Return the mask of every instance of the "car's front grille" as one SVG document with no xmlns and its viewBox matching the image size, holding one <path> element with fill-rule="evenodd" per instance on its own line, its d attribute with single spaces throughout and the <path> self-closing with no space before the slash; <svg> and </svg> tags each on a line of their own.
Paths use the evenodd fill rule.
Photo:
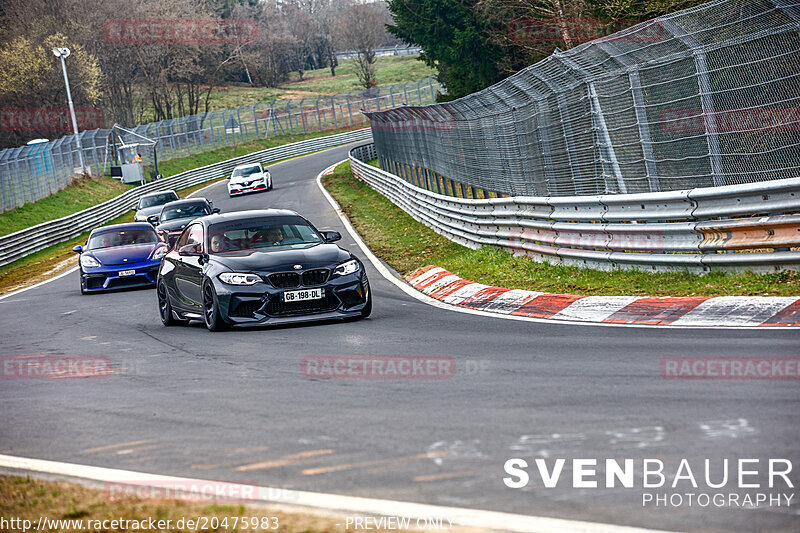
<svg viewBox="0 0 800 533">
<path fill-rule="evenodd" d="M 302 273 L 302 281 L 303 285 L 307 287 L 311 287 L 315 286 L 322 285 L 328 280 L 329 273 L 330 273 L 329 269 L 323 268 L 318 269 L 314 269 L 306 271 Z"/>
<path fill-rule="evenodd" d="M 300 284 L 300 275 L 295 272 L 280 272 L 269 275 L 268 278 L 271 284 L 275 287 L 281 289 L 298 287 Z"/>
<path fill-rule="evenodd" d="M 109 282 L 107 288 L 112 289 L 124 288 L 140 286 L 140 285 L 152 283 L 148 278 L 143 275 L 136 275 L 132 276 L 119 278 L 112 278 Z"/>
<path fill-rule="evenodd" d="M 87 289 L 97 289 L 103 287 L 105 282 L 106 278 L 105 276 L 94 276 L 86 278 L 86 285 Z"/>
<path fill-rule="evenodd" d="M 299 302 L 280 302 L 280 296 L 274 296 L 265 308 L 265 312 L 271 316 L 286 316 L 310 314 L 332 311 L 339 307 L 340 301 L 332 291 L 325 291 L 325 295 L 322 299 L 298 301 Z"/>
<path fill-rule="evenodd" d="M 259 299 L 241 299 L 238 297 L 234 297 L 231 302 L 231 308 L 230 315 L 236 317 L 250 318 L 263 306 L 263 300 Z"/>
</svg>

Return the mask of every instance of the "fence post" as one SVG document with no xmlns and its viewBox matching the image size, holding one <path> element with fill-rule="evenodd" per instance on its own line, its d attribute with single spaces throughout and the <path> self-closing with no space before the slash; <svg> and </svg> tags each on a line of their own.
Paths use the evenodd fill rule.
<svg viewBox="0 0 800 533">
<path fill-rule="evenodd" d="M 714 186 L 721 186 L 727 184 L 721 159 L 715 111 L 704 46 L 702 43 L 668 18 L 659 19 L 660 24 L 668 31 L 690 49 L 694 60 L 696 70 L 699 93 L 704 121 L 705 134 L 709 152 L 709 162 Z"/>
<path fill-rule="evenodd" d="M 653 149 L 653 145 L 646 110 L 646 106 L 641 84 L 638 65 L 620 51 L 610 42 L 600 40 L 596 43 L 600 49 L 605 51 L 611 59 L 626 68 L 631 86 L 631 91 L 640 139 L 647 178 L 650 192 L 657 192 L 661 191 Z"/>
<path fill-rule="evenodd" d="M 256 113 L 256 108 L 258 104 L 256 103 L 257 104 L 253 104 L 252 112 L 254 120 L 254 124 L 256 136 L 257 139 L 260 135 L 258 124 L 258 121 Z"/>
</svg>

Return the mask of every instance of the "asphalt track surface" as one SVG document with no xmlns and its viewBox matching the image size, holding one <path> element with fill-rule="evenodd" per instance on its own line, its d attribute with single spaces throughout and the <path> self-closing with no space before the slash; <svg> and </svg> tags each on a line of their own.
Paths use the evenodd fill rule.
<svg viewBox="0 0 800 533">
<path fill-rule="evenodd" d="M 684 531 L 798 531 L 800 523 L 797 489 L 765 487 L 745 492 L 795 493 L 792 507 L 724 508 L 642 506 L 642 493 L 736 493 L 736 459 L 757 457 L 765 474 L 767 458 L 788 458 L 797 466 L 791 477 L 797 487 L 800 459 L 799 391 L 797 381 L 664 380 L 658 365 L 667 356 L 799 356 L 800 336 L 797 331 L 760 329 L 706 330 L 588 326 L 503 320 L 439 309 L 409 297 L 367 264 L 376 304 L 371 318 L 362 321 L 209 333 L 200 324 L 166 329 L 158 319 L 155 290 L 138 290 L 81 297 L 77 272 L 0 302 L 0 355 L 9 356 L 32 354 L 103 356 L 111 359 L 115 373 L 101 378 L 0 380 L 0 453 L 177 476 L 256 483 L 261 485 Z M 347 156 L 345 146 L 271 166 L 275 190 L 229 200 L 223 183 L 204 192 L 223 211 L 269 207 L 296 209 L 320 228 L 342 231 L 342 246 L 362 255 L 315 183 L 319 171 Z M 443 356 L 455 358 L 458 373 L 449 379 L 306 379 L 301 372 L 301 358 L 316 355 Z M 635 459 L 636 488 L 572 489 L 572 458 Z M 531 480 L 525 489 L 509 489 L 503 484 L 505 460 L 518 457 L 529 461 Z M 557 488 L 544 488 L 532 461 L 536 458 L 568 459 Z M 641 460 L 647 457 L 665 461 L 668 487 L 642 489 Z M 719 480 L 723 457 L 729 459 L 731 480 L 723 489 L 708 489 L 703 480 L 703 459 L 710 459 L 715 468 L 712 480 Z M 681 458 L 688 459 L 701 487 L 697 490 L 684 481 L 674 489 L 668 486 Z"/>
</svg>

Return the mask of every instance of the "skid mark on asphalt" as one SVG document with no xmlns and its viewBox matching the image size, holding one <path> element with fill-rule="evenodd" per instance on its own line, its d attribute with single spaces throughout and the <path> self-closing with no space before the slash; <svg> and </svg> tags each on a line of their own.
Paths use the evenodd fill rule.
<svg viewBox="0 0 800 533">
<path fill-rule="evenodd" d="M 142 446 L 135 448 L 127 448 L 113 452 L 117 455 L 128 455 L 138 453 L 145 451 L 156 449 L 160 448 L 161 446 L 157 444 Z"/>
<path fill-rule="evenodd" d="M 246 471 L 268 469 L 295 465 L 315 458 L 319 456 L 335 453 L 333 449 L 323 449 L 321 450 L 311 450 L 288 455 L 272 460 L 249 464 L 236 467 L 235 471 Z"/>
<path fill-rule="evenodd" d="M 318 475 L 377 466 L 392 466 L 424 459 L 434 459 L 448 455 L 450 452 L 436 452 L 432 453 L 427 453 L 383 459 L 330 466 L 306 469 L 301 471 L 301 475 Z"/>
<path fill-rule="evenodd" d="M 119 448 L 130 447 L 148 443 L 153 442 L 152 440 L 141 440 L 137 441 L 131 441 L 97 447 L 93 448 L 89 448 L 79 452 L 83 454 L 96 453 L 100 453 L 115 450 Z"/>
<path fill-rule="evenodd" d="M 161 344 L 162 344 L 174 350 L 182 352 L 189 355 L 195 355 L 195 354 L 179 346 L 174 345 L 151 334 L 146 331 L 142 328 L 136 328 L 139 332 Z"/>
<path fill-rule="evenodd" d="M 420 475 L 413 477 L 413 481 L 419 483 L 425 483 L 441 481 L 474 476 L 478 472 L 447 472 L 445 473 L 441 473 L 429 475 Z"/>
</svg>

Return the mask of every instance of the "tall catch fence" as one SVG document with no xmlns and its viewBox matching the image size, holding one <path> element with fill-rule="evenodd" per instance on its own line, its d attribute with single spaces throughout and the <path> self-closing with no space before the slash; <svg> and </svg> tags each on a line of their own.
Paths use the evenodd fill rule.
<svg viewBox="0 0 800 533">
<path fill-rule="evenodd" d="M 137 134 L 156 141 L 155 150 L 159 161 L 190 155 L 261 138 L 366 125 L 367 120 L 360 111 L 378 111 L 401 105 L 433 103 L 440 86 L 434 78 L 356 92 L 319 97 L 263 102 L 140 125 L 129 129 Z M 80 167 L 77 141 L 73 134 L 53 141 L 0 150 L 0 212 L 46 197 L 64 188 L 73 178 L 75 169 Z M 109 144 L 110 129 L 96 129 L 79 132 L 84 162 L 96 175 L 105 172 L 111 164 Z M 153 163 L 153 150 L 137 147 L 137 136 L 123 133 L 121 139 L 124 147 L 120 152 L 122 162 L 130 162 L 139 152 L 145 164 Z"/>
<path fill-rule="evenodd" d="M 368 112 L 381 167 L 415 182 L 438 183 L 442 178 L 460 185 L 508 195 L 549 197 L 627 193 L 646 193 L 753 183 L 800 176 L 800 4 L 787 0 L 717 0 L 655 19 L 553 55 L 484 90 L 449 103 Z"/>
</svg>

